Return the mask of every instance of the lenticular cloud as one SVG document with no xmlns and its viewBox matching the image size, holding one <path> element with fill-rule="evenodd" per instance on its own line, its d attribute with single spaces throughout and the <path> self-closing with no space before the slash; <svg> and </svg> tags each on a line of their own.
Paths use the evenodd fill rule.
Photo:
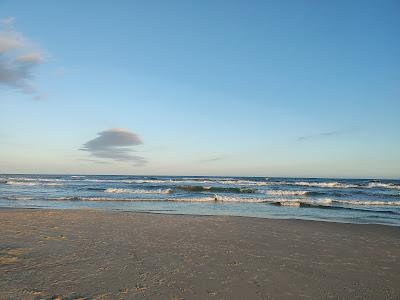
<svg viewBox="0 0 400 300">
<path fill-rule="evenodd" d="M 131 154 L 135 151 L 132 147 L 144 144 L 138 135 L 125 129 L 114 128 L 100 132 L 97 137 L 85 143 L 80 150 L 89 152 L 93 156 L 97 158 L 106 159 L 123 162 L 132 162 L 138 166 L 146 164 L 148 162 L 143 157 Z"/>
</svg>

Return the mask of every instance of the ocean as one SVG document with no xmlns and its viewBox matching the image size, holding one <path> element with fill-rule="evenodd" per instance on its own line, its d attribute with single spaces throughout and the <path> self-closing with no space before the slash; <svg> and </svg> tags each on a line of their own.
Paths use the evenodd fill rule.
<svg viewBox="0 0 400 300">
<path fill-rule="evenodd" d="M 0 208 L 95 209 L 175 214 L 214 215 L 225 215 L 267 218 L 317 220 L 350 223 L 367 223 L 400 226 L 400 180 L 348 179 L 298 178 L 234 177 L 184 176 L 127 176 L 105 175 L 5 175 L 0 175 Z"/>
</svg>

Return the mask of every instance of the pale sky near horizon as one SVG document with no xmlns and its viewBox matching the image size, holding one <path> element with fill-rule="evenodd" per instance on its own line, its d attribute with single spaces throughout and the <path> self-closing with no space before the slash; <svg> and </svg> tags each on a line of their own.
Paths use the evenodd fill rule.
<svg viewBox="0 0 400 300">
<path fill-rule="evenodd" d="M 400 178 L 400 1 L 367 1 L 118 1 L 0 1 L 0 173 L 142 174 L 197 175 Z"/>
</svg>

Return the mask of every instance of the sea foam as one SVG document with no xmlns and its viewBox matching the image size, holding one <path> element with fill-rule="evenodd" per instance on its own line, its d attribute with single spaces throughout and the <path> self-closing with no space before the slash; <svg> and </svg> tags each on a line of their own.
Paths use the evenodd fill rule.
<svg viewBox="0 0 400 300">
<path fill-rule="evenodd" d="M 121 194 L 119 193 L 128 194 L 169 194 L 173 192 L 173 190 L 171 189 L 157 189 L 153 190 L 139 189 L 135 189 L 117 188 L 109 188 L 104 191 L 107 193 L 114 193 Z"/>
</svg>

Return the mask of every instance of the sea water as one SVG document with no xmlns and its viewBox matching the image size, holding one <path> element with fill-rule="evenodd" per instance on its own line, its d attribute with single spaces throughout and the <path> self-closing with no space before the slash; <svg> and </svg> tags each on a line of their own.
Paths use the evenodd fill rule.
<svg viewBox="0 0 400 300">
<path fill-rule="evenodd" d="M 296 219 L 317 220 L 352 223 L 374 223 L 400 226 L 400 180 L 352 179 L 292 178 L 180 176 L 126 176 L 104 175 L 13 175 L 0 175 L 0 208 L 27 208 L 78 209 L 85 208 L 111 210 L 179 214 L 247 216 L 265 218 Z"/>
</svg>

